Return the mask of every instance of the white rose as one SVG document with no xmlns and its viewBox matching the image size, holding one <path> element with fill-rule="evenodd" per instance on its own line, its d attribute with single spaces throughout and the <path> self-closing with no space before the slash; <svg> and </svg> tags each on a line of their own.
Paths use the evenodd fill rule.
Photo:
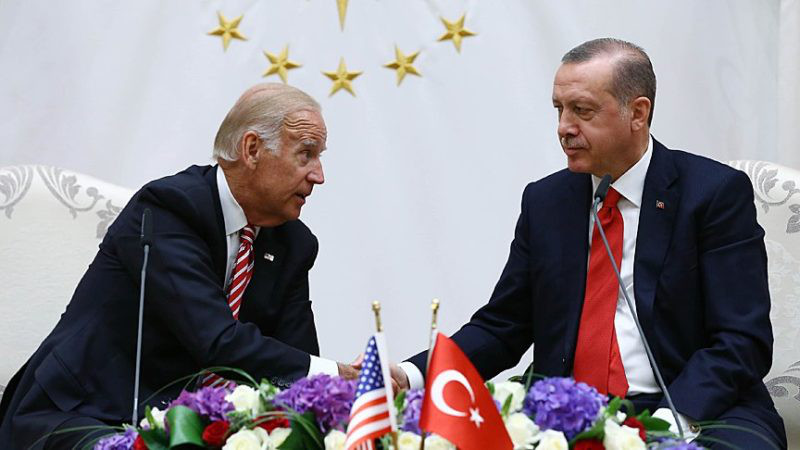
<svg viewBox="0 0 800 450">
<path fill-rule="evenodd" d="M 248 411 L 255 415 L 261 414 L 261 405 L 259 393 L 258 391 L 248 386 L 243 385 L 239 385 L 229 394 L 224 399 L 233 404 L 235 411 Z"/>
<path fill-rule="evenodd" d="M 553 430 L 545 430 L 539 434 L 539 443 L 536 447 L 537 450 L 568 450 L 568 442 L 562 432 Z"/>
<path fill-rule="evenodd" d="M 346 439 L 346 434 L 338 430 L 331 430 L 325 438 L 324 437 L 325 450 L 344 450 L 344 446 Z"/>
<path fill-rule="evenodd" d="M 258 433 L 253 430 L 247 429 L 242 429 L 229 437 L 221 450 L 262 450 L 262 440 Z"/>
<path fill-rule="evenodd" d="M 494 384 L 494 391 L 493 398 L 499 402 L 502 407 L 510 395 L 512 399 L 509 411 L 511 413 L 521 410 L 526 393 L 523 385 L 519 383 L 507 381 Z"/>
<path fill-rule="evenodd" d="M 397 445 L 398 443 L 398 450 L 419 450 L 421 441 L 421 437 L 413 432 L 403 431 L 398 436 Z"/>
<path fill-rule="evenodd" d="M 425 438 L 425 450 L 456 450 L 456 446 L 444 438 L 435 434 L 433 434 Z"/>
<path fill-rule="evenodd" d="M 637 429 L 626 426 L 621 426 L 612 420 L 606 420 L 604 427 L 605 436 L 603 440 L 604 447 L 609 450 L 643 450 L 647 447 L 640 437 Z"/>
<path fill-rule="evenodd" d="M 253 429 L 253 430 L 259 439 L 261 443 L 260 450 L 275 450 L 276 446 L 272 442 L 269 433 L 263 428 L 258 427 Z"/>
<path fill-rule="evenodd" d="M 275 448 L 281 445 L 288 437 L 292 432 L 291 428 L 275 428 L 270 434 L 270 438 Z"/>
<path fill-rule="evenodd" d="M 523 413 L 514 413 L 509 415 L 505 422 L 506 429 L 514 445 L 514 449 L 532 449 L 534 444 L 537 440 L 537 436 L 539 432 L 539 428 L 528 416 Z"/>
<path fill-rule="evenodd" d="M 151 428 L 164 429 L 165 427 L 166 410 L 162 411 L 155 407 L 151 409 L 151 414 L 154 420 L 155 424 L 150 424 L 146 416 L 141 420 L 140 425 L 143 428 Z"/>
</svg>

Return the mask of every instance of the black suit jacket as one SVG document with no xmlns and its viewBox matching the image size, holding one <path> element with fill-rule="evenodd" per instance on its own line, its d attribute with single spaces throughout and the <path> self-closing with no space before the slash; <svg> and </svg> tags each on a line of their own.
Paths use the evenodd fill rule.
<svg viewBox="0 0 800 450">
<path fill-rule="evenodd" d="M 696 420 L 714 419 L 736 404 L 757 409 L 777 430 L 780 419 L 762 382 L 771 365 L 772 341 L 766 255 L 762 228 L 757 224 L 751 183 L 744 173 L 708 159 L 680 151 L 670 150 L 654 140 L 652 157 L 644 185 L 634 264 L 635 308 L 678 411 Z M 592 188 L 590 175 L 563 170 L 527 186 L 522 197 L 522 208 L 506 265 L 488 303 L 474 314 L 470 321 L 453 336 L 486 380 L 517 364 L 525 351 L 534 343 L 534 371 L 547 376 L 571 376 L 587 273 L 589 222 Z M 409 359 L 424 372 L 426 354 L 422 353 Z M 657 201 L 664 202 L 665 208 L 656 208 Z"/>
<path fill-rule="evenodd" d="M 261 228 L 254 245 L 255 253 L 254 275 L 245 293 L 239 319 L 234 321 L 223 290 L 227 253 L 225 229 L 216 182 L 216 167 L 192 167 L 178 174 L 149 183 L 137 192 L 109 229 L 96 256 L 80 282 L 64 314 L 50 335 L 12 380 L 2 399 L 0 437 L 3 447 L 24 448 L 71 417 L 87 416 L 112 424 L 131 420 L 140 276 L 143 259 L 140 232 L 142 211 L 149 207 L 152 212 L 154 235 L 146 281 L 140 399 L 156 406 L 177 396 L 181 382 L 150 398 L 159 389 L 184 376 L 212 366 L 229 366 L 243 369 L 257 379 L 265 377 L 282 386 L 307 374 L 311 357 L 319 352 L 308 288 L 308 272 L 314 262 L 318 246 L 316 238 L 301 221 L 292 221 L 275 228 Z M 272 262 L 263 257 L 266 252 L 275 256 Z"/>
</svg>

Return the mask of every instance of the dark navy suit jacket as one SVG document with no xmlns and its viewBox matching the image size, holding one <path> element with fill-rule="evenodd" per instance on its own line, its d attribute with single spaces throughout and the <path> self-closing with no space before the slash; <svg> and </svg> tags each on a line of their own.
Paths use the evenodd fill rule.
<svg viewBox="0 0 800 450">
<path fill-rule="evenodd" d="M 32 442 L 74 416 L 88 416 L 111 424 L 129 421 L 132 410 L 140 273 L 143 259 L 140 238 L 141 217 L 144 207 L 152 210 L 154 237 L 146 282 L 140 400 L 156 406 L 177 396 L 181 382 L 147 400 L 165 385 L 208 366 L 230 366 L 243 369 L 256 379 L 267 378 L 282 386 L 307 374 L 311 355 L 319 352 L 308 288 L 308 273 L 317 255 L 318 241 L 301 221 L 292 221 L 275 228 L 261 228 L 254 245 L 255 255 L 254 275 L 246 290 L 239 319 L 234 321 L 223 290 L 227 255 L 226 235 L 216 182 L 216 167 L 192 167 L 178 174 L 148 183 L 135 195 L 109 229 L 96 256 L 83 277 L 58 324 L 8 386 L 0 410 L 0 440 L 3 448 L 27 448 Z M 272 262 L 263 257 L 267 252 L 275 256 Z"/>
<path fill-rule="evenodd" d="M 680 151 L 671 150 L 654 140 L 653 154 L 644 185 L 634 264 L 634 283 L 636 310 L 678 411 L 695 420 L 716 419 L 736 404 L 754 411 L 780 435 L 784 427 L 762 382 L 771 365 L 773 339 L 769 317 L 770 305 L 763 229 L 757 224 L 751 183 L 744 173 L 708 159 Z M 536 373 L 551 376 L 571 376 L 587 272 L 589 224 L 592 185 L 590 175 L 561 171 L 526 186 L 508 261 L 488 303 L 474 314 L 470 321 L 452 336 L 486 380 L 517 364 L 530 345 L 534 344 L 534 365 Z M 409 360 L 424 372 L 426 353 L 422 353 Z M 656 207 L 657 200 L 664 203 L 664 209 Z"/>
</svg>

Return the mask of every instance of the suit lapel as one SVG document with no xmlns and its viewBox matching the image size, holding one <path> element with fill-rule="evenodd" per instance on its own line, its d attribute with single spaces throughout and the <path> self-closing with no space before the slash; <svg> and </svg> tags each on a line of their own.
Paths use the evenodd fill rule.
<svg viewBox="0 0 800 450">
<path fill-rule="evenodd" d="M 591 179 L 589 175 L 583 174 L 573 174 L 570 178 L 569 188 L 562 191 L 565 195 L 556 203 L 561 206 L 553 210 L 561 213 L 559 220 L 561 232 L 556 235 L 561 236 L 562 296 L 565 317 L 561 322 L 565 325 L 564 336 L 564 355 L 574 356 L 574 349 L 583 302 L 587 270 L 589 226 L 589 218 L 591 203 Z M 572 367 L 570 362 L 566 367 Z"/>
<path fill-rule="evenodd" d="M 210 234 L 215 238 L 208 243 L 211 251 L 212 260 L 215 266 L 215 273 L 219 281 L 220 286 L 224 286 L 225 274 L 227 259 L 227 243 L 224 218 L 222 212 L 220 201 L 220 197 L 216 178 L 219 167 L 215 165 L 203 175 L 205 180 L 209 184 L 211 191 L 211 202 L 213 206 L 214 222 L 216 229 Z"/>
<path fill-rule="evenodd" d="M 244 295 L 241 317 L 254 319 L 259 316 L 262 312 L 266 311 L 267 301 L 271 298 L 270 294 L 274 288 L 275 283 L 285 260 L 286 248 L 276 237 L 275 229 L 269 228 L 261 228 L 254 244 L 254 264 L 253 275 Z"/>
<path fill-rule="evenodd" d="M 680 193 L 675 181 L 678 176 L 671 154 L 665 147 L 654 139 L 653 153 L 645 181 L 638 228 L 634 266 L 634 288 L 637 313 L 649 342 L 654 342 L 654 336 L 648 335 L 652 329 L 653 306 L 658 282 L 670 242 L 674 223 L 680 200 Z"/>
</svg>

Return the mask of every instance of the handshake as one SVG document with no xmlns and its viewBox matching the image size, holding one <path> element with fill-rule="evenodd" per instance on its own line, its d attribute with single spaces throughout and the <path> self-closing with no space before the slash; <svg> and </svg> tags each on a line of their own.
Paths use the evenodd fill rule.
<svg viewBox="0 0 800 450">
<path fill-rule="evenodd" d="M 394 395 L 397 395 L 400 391 L 409 389 L 410 386 L 408 377 L 405 371 L 396 364 L 390 364 L 390 369 L 392 389 Z M 354 379 L 358 378 L 359 373 L 362 367 L 364 356 L 362 352 L 351 364 L 337 363 L 338 366 L 339 376 L 346 379 Z"/>
</svg>

